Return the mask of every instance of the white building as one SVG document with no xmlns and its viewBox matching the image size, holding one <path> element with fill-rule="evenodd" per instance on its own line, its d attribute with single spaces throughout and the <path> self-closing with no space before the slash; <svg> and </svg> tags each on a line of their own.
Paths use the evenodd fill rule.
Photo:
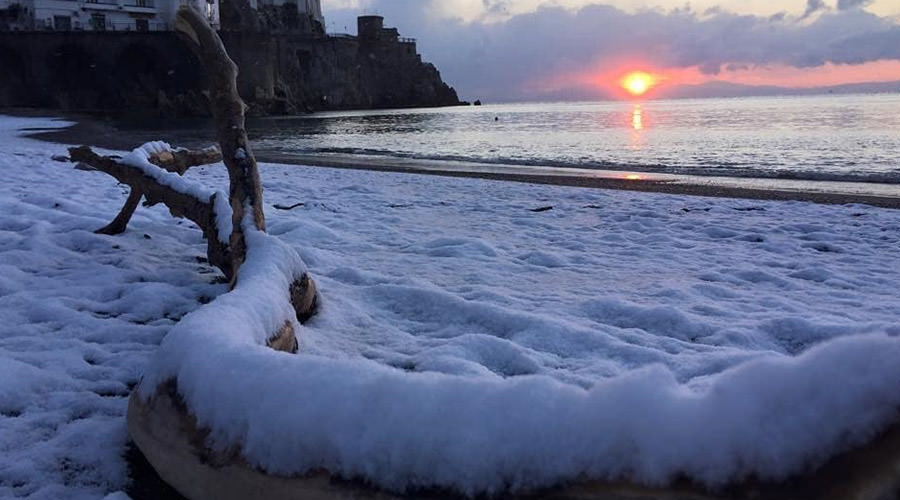
<svg viewBox="0 0 900 500">
<path fill-rule="evenodd" d="M 74 30 L 97 31 L 148 31 L 171 30 L 178 8 L 182 5 L 191 5 L 205 13 L 211 25 L 216 28 L 220 26 L 219 13 L 219 0 L 0 0 L 0 29 L 17 30 L 50 30 L 67 31 Z"/>
<path fill-rule="evenodd" d="M 181 5 L 190 4 L 206 14 L 211 24 L 216 28 L 220 28 L 219 0 L 0 0 L 0 30 L 54 30 L 63 31 L 76 30 L 109 31 L 148 31 L 171 30 L 177 10 Z M 307 17 L 324 28 L 325 23 L 321 7 L 321 0 L 248 0 L 253 9 L 269 6 L 279 7 L 286 4 L 296 4 L 299 15 Z"/>
</svg>

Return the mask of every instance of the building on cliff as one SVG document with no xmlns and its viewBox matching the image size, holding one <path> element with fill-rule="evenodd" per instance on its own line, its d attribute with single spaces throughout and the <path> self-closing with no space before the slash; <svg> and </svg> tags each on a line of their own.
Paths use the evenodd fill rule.
<svg viewBox="0 0 900 500">
<path fill-rule="evenodd" d="M 135 31 L 142 32 L 171 30 L 177 10 L 181 5 L 190 5 L 204 13 L 212 26 L 219 28 L 219 0 L 0 0 L 0 30 L 9 31 Z"/>
<path fill-rule="evenodd" d="M 222 0 L 222 15 L 221 30 L 251 33 L 263 32 L 273 34 L 287 34 L 310 37 L 325 37 L 325 23 L 320 0 Z"/>
<path fill-rule="evenodd" d="M 320 0 L 0 0 L 0 106 L 38 107 L 100 112 L 137 111 L 171 115 L 202 115 L 208 113 L 201 69 L 193 54 L 185 49 L 171 28 L 177 8 L 186 3 L 205 13 L 218 29 L 223 42 L 240 69 L 238 88 L 254 114 L 289 114 L 320 110 L 440 106 L 460 104 L 455 90 L 443 82 L 437 69 L 419 56 L 415 39 L 401 37 L 396 28 L 386 28 L 381 16 L 360 16 L 357 36 L 327 34 Z"/>
<path fill-rule="evenodd" d="M 277 30 L 287 26 L 296 33 L 323 34 L 325 24 L 320 0 L 224 0 L 225 5 L 233 10 L 247 9 L 246 18 L 256 17 L 258 22 L 243 23 L 240 15 L 233 17 L 223 26 L 220 19 L 220 0 L 0 0 L 0 31 L 171 31 L 177 10 L 183 5 L 189 5 L 206 14 L 211 25 L 217 29 L 246 30 L 256 31 L 260 29 Z"/>
</svg>

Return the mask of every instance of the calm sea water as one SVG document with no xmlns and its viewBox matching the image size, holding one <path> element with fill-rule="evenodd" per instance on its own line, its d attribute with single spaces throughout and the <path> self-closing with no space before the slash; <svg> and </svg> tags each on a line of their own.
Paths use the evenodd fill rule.
<svg viewBox="0 0 900 500">
<path fill-rule="evenodd" d="M 631 102 L 509 104 L 454 108 L 326 113 L 300 117 L 253 120 L 249 126 L 256 151 L 282 155 L 335 154 L 360 154 L 409 159 L 437 159 L 488 163 L 670 173 L 692 175 L 900 183 L 900 94 L 686 100 Z"/>
</svg>

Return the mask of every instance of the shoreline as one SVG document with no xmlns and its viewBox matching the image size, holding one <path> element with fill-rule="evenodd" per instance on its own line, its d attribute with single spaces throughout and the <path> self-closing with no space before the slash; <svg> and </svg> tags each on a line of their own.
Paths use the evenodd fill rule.
<svg viewBox="0 0 900 500">
<path fill-rule="evenodd" d="M 292 165 L 444 176 L 470 178 L 597 189 L 603 189 L 722 198 L 783 201 L 803 201 L 824 204 L 864 204 L 883 208 L 900 209 L 900 186 L 897 187 L 898 196 L 884 196 L 856 193 L 844 193 L 804 190 L 767 189 L 708 183 L 684 182 L 681 177 L 672 176 L 680 180 L 667 180 L 662 174 L 640 173 L 640 179 L 625 179 L 627 172 L 616 172 L 617 177 L 605 176 L 603 172 L 586 171 L 580 175 L 564 175 L 547 172 L 553 168 L 534 168 L 535 173 L 528 173 L 529 168 L 516 168 L 514 172 L 500 172 L 503 166 L 485 165 L 481 170 L 440 168 L 441 161 L 430 160 L 411 160 L 394 163 L 390 157 L 380 161 L 364 157 L 325 155 L 292 155 L 288 156 L 260 153 L 256 158 L 262 163 L 272 163 Z M 430 167 L 422 167 L 424 163 L 434 164 Z"/>
<path fill-rule="evenodd" d="M 255 151 L 258 162 L 304 166 L 487 179 L 492 180 L 598 189 L 605 189 L 722 198 L 786 201 L 800 201 L 824 204 L 862 204 L 891 209 L 900 209 L 900 185 L 868 184 L 861 189 L 880 187 L 882 193 L 875 194 L 864 192 L 839 192 L 843 188 L 857 184 L 822 181 L 799 181 L 778 179 L 726 178 L 672 175 L 640 172 L 633 172 L 638 178 L 628 179 L 630 172 L 513 165 L 502 165 L 436 160 L 410 159 L 356 155 L 312 154 L 280 154 L 275 152 Z M 163 140 L 182 147 L 205 147 L 214 141 L 206 134 L 184 137 L 179 137 L 185 130 L 118 130 L 111 123 L 83 115 L 47 112 L 43 115 L 54 115 L 77 123 L 71 127 L 25 134 L 30 138 L 59 144 L 76 145 L 84 144 L 107 149 L 129 150 L 147 141 Z M 776 184 L 791 185 L 790 189 Z"/>
</svg>

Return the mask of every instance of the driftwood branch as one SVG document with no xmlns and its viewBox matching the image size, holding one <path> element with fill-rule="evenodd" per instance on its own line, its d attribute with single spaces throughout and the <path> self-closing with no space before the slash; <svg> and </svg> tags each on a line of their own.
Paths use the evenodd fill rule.
<svg viewBox="0 0 900 500">
<path fill-rule="evenodd" d="M 143 196 L 143 192 L 132 186 L 131 190 L 127 199 L 121 210 L 112 222 L 102 228 L 95 231 L 96 234 L 114 235 L 121 234 L 125 232 L 129 223 Z"/>
<path fill-rule="evenodd" d="M 193 167 L 212 164 L 221 161 L 221 154 L 217 147 L 213 147 L 202 150 L 196 151 L 184 149 L 155 153 L 149 157 L 149 162 L 170 172 L 182 175 L 189 169 Z M 143 192 L 132 186 L 130 193 L 122 209 L 111 223 L 95 232 L 98 234 L 115 235 L 125 232 L 130 221 L 143 196 Z"/>
<path fill-rule="evenodd" d="M 249 144 L 245 126 L 245 105 L 238 92 L 237 83 L 238 67 L 229 57 L 222 41 L 200 12 L 188 6 L 182 6 L 177 13 L 174 27 L 177 34 L 198 56 L 205 71 L 216 132 L 224 163 L 229 173 L 230 186 L 229 197 L 233 213 L 233 230 L 230 240 L 232 267 L 235 271 L 235 280 L 246 255 L 246 243 L 242 224 L 245 218 L 245 211 L 250 210 L 255 228 L 264 232 L 266 228 L 261 181 L 256 161 Z M 317 293 L 314 281 L 306 275 L 293 284 L 289 293 L 299 321 L 303 322 L 315 313 L 317 306 Z"/>
<path fill-rule="evenodd" d="M 123 232 L 143 197 L 148 205 L 164 203 L 174 216 L 190 219 L 200 227 L 208 242 L 208 261 L 220 269 L 234 286 L 239 278 L 239 270 L 246 257 L 247 245 L 244 233 L 244 221 L 250 219 L 256 231 L 266 231 L 261 181 L 256 161 L 248 142 L 245 126 L 245 106 L 237 90 L 237 66 L 229 57 L 221 40 L 201 13 L 188 6 L 181 6 L 176 17 L 175 30 L 182 39 L 198 56 L 204 68 L 210 93 L 210 103 L 220 150 L 210 148 L 202 151 L 168 150 L 151 154 L 147 160 L 163 170 L 181 175 L 191 167 L 222 161 L 227 168 L 230 182 L 228 202 L 232 210 L 231 235 L 219 235 L 214 199 L 203 200 L 164 184 L 140 168 L 123 164 L 118 158 L 100 156 L 86 146 L 70 149 L 71 161 L 105 172 L 132 188 L 127 201 L 113 222 L 99 231 L 106 234 L 117 234 Z M 316 313 L 317 297 L 315 282 L 305 275 L 296 280 L 286 292 L 301 323 Z M 284 338 L 293 338 L 292 328 L 289 323 L 280 333 Z"/>
<path fill-rule="evenodd" d="M 230 279 L 234 276 L 233 262 L 228 245 L 222 243 L 218 230 L 213 199 L 204 200 L 162 184 L 139 168 L 124 164 L 113 158 L 99 155 L 86 146 L 69 149 L 71 161 L 82 162 L 117 179 L 121 183 L 131 186 L 132 190 L 125 207 L 110 227 L 118 222 L 125 225 L 142 197 L 146 198 L 148 205 L 165 204 L 173 216 L 191 220 L 201 229 L 207 240 L 207 253 L 209 262 L 222 270 L 226 277 Z"/>
<path fill-rule="evenodd" d="M 249 145 L 245 127 L 245 105 L 238 93 L 237 84 L 238 68 L 228 55 L 222 41 L 200 12 L 187 6 L 182 6 L 178 11 L 175 22 L 175 30 L 186 44 L 197 54 L 205 70 L 210 94 L 210 102 L 218 141 L 222 150 L 223 160 L 228 171 L 230 180 L 230 201 L 232 206 L 234 230 L 231 239 L 232 257 L 235 261 L 234 268 L 238 269 L 245 258 L 246 246 L 242 225 L 246 208 L 252 211 L 252 219 L 256 228 L 265 232 L 265 220 L 261 182 L 255 158 Z"/>
<path fill-rule="evenodd" d="M 247 247 L 245 231 L 266 231 L 261 183 L 256 161 L 248 144 L 244 115 L 245 107 L 237 91 L 237 67 L 227 54 L 221 40 L 202 15 L 189 7 L 184 6 L 179 9 L 175 24 L 176 32 L 199 56 L 206 74 L 217 136 L 230 180 L 229 202 L 233 212 L 232 231 L 226 248 L 230 253 L 217 256 L 218 262 L 228 259 L 228 275 L 234 287 L 240 283 L 240 268 L 246 257 Z M 192 454 L 182 454 L 188 448 L 197 449 L 202 440 L 193 440 L 194 433 L 185 439 L 168 428 L 164 432 L 177 439 L 161 443 L 154 432 L 182 417 L 192 419 L 185 405 L 167 406 L 167 395 L 173 394 L 177 397 L 177 379 L 163 385 L 170 388 L 145 403 L 135 391 L 128 412 L 128 428 L 134 440 L 163 478 L 189 497 L 202 496 L 205 488 L 197 479 L 199 471 L 190 467 Z M 298 321 L 303 323 L 317 311 L 317 294 L 315 282 L 305 272 L 300 277 L 292 273 L 293 283 L 283 292 L 292 305 Z M 298 345 L 292 317 L 275 332 L 269 332 L 267 345 L 273 349 L 296 353 Z M 115 176 L 124 177 L 117 161 L 88 155 L 89 150 L 79 152 L 81 160 Z M 171 208 L 177 194 L 152 191 L 159 186 L 148 185 L 141 179 L 128 179 L 136 182 L 135 190 L 142 189 L 149 202 L 160 198 Z M 215 493 L 211 498 L 246 498 L 243 489 L 228 486 L 222 495 Z M 192 207 L 205 217 L 213 212 L 214 200 Z M 250 495 L 270 494 L 269 488 L 260 488 Z M 210 232 L 207 236 L 212 246 L 215 234 Z M 301 493 L 290 492 L 292 498 L 305 496 Z M 251 221 L 254 227 L 244 227 L 244 220 Z M 163 420 L 167 416 L 174 416 L 176 420 Z M 239 288 L 230 293 L 242 293 Z"/>
<path fill-rule="evenodd" d="M 216 146 L 212 146 L 202 150 L 177 149 L 170 151 L 165 151 L 152 154 L 148 159 L 149 162 L 170 172 L 182 175 L 188 170 L 193 167 L 213 164 L 222 161 L 222 154 Z"/>
<path fill-rule="evenodd" d="M 235 281 L 239 278 L 238 273 L 246 255 L 246 244 L 243 225 L 246 210 L 251 211 L 251 219 L 256 229 L 264 232 L 266 228 L 261 181 L 256 161 L 249 144 L 245 126 L 245 105 L 239 94 L 237 85 L 238 67 L 229 57 L 221 39 L 200 12 L 188 6 L 182 6 L 177 13 L 174 27 L 177 34 L 198 56 L 205 71 L 217 138 L 229 176 L 230 184 L 229 198 L 233 213 L 233 230 L 230 240 L 230 248 Z M 317 306 L 317 294 L 315 282 L 305 275 L 293 283 L 288 293 L 299 322 L 304 322 L 316 313 Z M 280 333 L 294 337 L 291 325 L 287 324 Z"/>
<path fill-rule="evenodd" d="M 273 208 L 277 209 L 277 210 L 288 211 L 292 210 L 296 208 L 305 206 L 305 203 L 301 202 L 299 202 L 292 205 L 287 205 L 277 204 L 273 205 Z"/>
</svg>

